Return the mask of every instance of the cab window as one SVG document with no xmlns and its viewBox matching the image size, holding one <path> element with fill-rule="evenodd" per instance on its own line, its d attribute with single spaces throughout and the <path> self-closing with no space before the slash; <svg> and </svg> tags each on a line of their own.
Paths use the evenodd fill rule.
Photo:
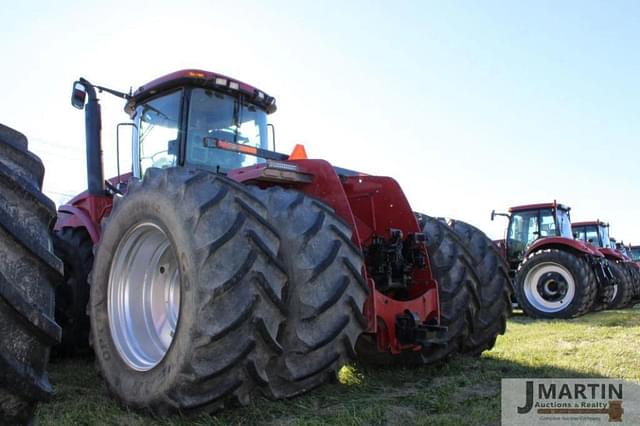
<svg viewBox="0 0 640 426">
<path fill-rule="evenodd" d="M 552 209 L 545 209 L 540 211 L 540 237 L 549 237 L 557 235 L 557 231 L 555 218 Z"/>
<path fill-rule="evenodd" d="M 138 131 L 138 150 L 140 169 L 140 175 L 143 176 L 145 171 L 150 167 L 164 168 L 176 166 L 177 162 L 180 114 L 182 99 L 182 89 L 175 92 L 159 97 L 139 105 L 136 109 L 136 115 Z"/>
</svg>

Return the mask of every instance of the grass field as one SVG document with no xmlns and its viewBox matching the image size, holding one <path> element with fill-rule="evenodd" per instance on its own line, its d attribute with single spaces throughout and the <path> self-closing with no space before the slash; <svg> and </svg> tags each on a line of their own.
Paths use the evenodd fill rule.
<svg viewBox="0 0 640 426">
<path fill-rule="evenodd" d="M 249 407 L 229 410 L 218 415 L 194 418 L 155 418 L 122 408 L 107 394 L 104 386 L 94 372 L 92 359 L 74 359 L 50 365 L 50 379 L 54 386 L 54 395 L 50 402 L 39 407 L 36 419 L 37 425 L 156 425 L 263 425 L 414 425 L 490 425 L 500 423 L 500 378 L 581 377 L 609 377 L 640 381 L 640 306 L 632 310 L 599 312 L 572 321 L 542 321 L 516 315 L 509 321 L 507 334 L 499 338 L 496 347 L 478 359 L 458 358 L 437 367 L 413 369 L 395 368 L 377 368 L 356 364 L 343 368 L 339 383 L 328 385 L 299 398 L 277 402 L 259 400 Z"/>
</svg>

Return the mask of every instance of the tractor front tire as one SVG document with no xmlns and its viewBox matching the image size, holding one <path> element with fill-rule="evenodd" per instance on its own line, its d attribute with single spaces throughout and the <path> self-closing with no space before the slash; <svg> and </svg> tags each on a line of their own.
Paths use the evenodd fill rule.
<svg viewBox="0 0 640 426">
<path fill-rule="evenodd" d="M 633 295 L 630 301 L 625 307 L 630 308 L 634 306 L 640 302 L 640 267 L 633 262 L 625 262 L 624 264 L 630 277 L 632 281 L 633 287 Z"/>
<path fill-rule="evenodd" d="M 594 303 L 596 296 L 596 281 L 593 272 L 586 261 L 570 252 L 557 249 L 546 249 L 532 253 L 521 263 L 516 275 L 516 295 L 519 303 L 525 314 L 535 318 L 575 318 L 588 312 Z"/>
<path fill-rule="evenodd" d="M 0 124 L 0 258 L 2 262 L 0 266 L 0 424 L 7 425 L 30 423 L 37 402 L 47 400 L 52 392 L 47 373 L 50 347 L 60 341 L 61 329 L 54 321 L 54 285 L 61 280 L 62 262 L 53 254 L 50 233 L 50 227 L 55 217 L 55 204 L 41 193 L 44 168 L 39 158 L 27 151 L 27 139 L 20 133 Z"/>
<path fill-rule="evenodd" d="M 336 378 L 340 368 L 354 358 L 356 341 L 368 324 L 362 312 L 369 291 L 362 275 L 364 264 L 362 252 L 351 241 L 352 229 L 327 205 L 300 192 L 274 187 L 266 191 L 266 201 L 269 211 L 269 220 L 279 230 L 281 241 L 278 257 L 287 274 L 285 305 L 287 319 L 278 336 L 278 341 L 284 350 L 282 356 L 274 359 L 268 370 L 273 398 L 281 398 L 295 396 Z"/>
<path fill-rule="evenodd" d="M 53 236 L 53 245 L 55 253 L 64 263 L 64 281 L 56 290 L 56 299 L 55 314 L 56 320 L 62 328 L 62 342 L 53 349 L 52 355 L 57 356 L 70 356 L 89 352 L 89 333 L 90 323 L 87 311 L 90 290 L 87 280 L 93 261 L 93 243 L 85 228 L 64 228 L 55 232 Z"/>
<path fill-rule="evenodd" d="M 463 343 L 462 352 L 474 356 L 479 356 L 483 351 L 491 349 L 495 344 L 497 336 L 505 333 L 507 319 L 510 315 L 512 310 L 511 296 L 512 290 L 512 285 L 507 265 L 493 242 L 482 231 L 470 224 L 456 220 L 449 220 L 448 223 L 451 228 L 466 245 L 473 258 L 475 269 L 480 281 L 478 292 L 479 305 L 472 322 L 472 328 L 468 337 Z"/>
<path fill-rule="evenodd" d="M 284 321 L 285 306 L 281 297 L 286 277 L 277 255 L 280 245 L 279 232 L 267 222 L 267 208 L 259 197 L 260 193 L 224 177 L 201 171 L 182 168 L 155 169 L 147 169 L 143 181 L 130 184 L 129 193 L 117 202 L 111 215 L 105 220 L 90 279 L 91 288 L 90 309 L 92 340 L 99 370 L 111 392 L 129 407 L 148 410 L 159 415 L 177 412 L 189 415 L 212 412 L 231 405 L 246 405 L 255 394 L 268 394 L 270 375 L 268 369 L 269 362 L 284 351 L 276 339 Z"/>
<path fill-rule="evenodd" d="M 634 291 L 632 277 L 623 265 L 614 261 L 610 261 L 610 267 L 612 272 L 618 283 L 615 287 L 610 302 L 606 305 L 607 309 L 620 309 L 628 306 L 634 295 Z"/>
<path fill-rule="evenodd" d="M 597 286 L 596 298 L 590 310 L 592 312 L 598 312 L 607 309 L 610 305 L 618 289 L 618 284 L 611 285 Z M 623 283 L 624 277 L 620 276 L 619 271 L 614 272 L 614 268 L 611 266 L 616 262 L 605 259 L 604 261 L 606 266 L 608 267 L 613 275 L 619 283 Z"/>
</svg>

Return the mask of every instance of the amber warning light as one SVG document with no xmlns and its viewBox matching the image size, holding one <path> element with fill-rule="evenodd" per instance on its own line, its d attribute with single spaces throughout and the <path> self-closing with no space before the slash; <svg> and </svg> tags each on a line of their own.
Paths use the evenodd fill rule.
<svg viewBox="0 0 640 426">
<path fill-rule="evenodd" d="M 259 156 L 258 149 L 255 147 L 249 146 L 218 139 L 215 139 L 215 146 L 220 149 L 231 151 L 238 152 L 255 156 Z"/>
</svg>

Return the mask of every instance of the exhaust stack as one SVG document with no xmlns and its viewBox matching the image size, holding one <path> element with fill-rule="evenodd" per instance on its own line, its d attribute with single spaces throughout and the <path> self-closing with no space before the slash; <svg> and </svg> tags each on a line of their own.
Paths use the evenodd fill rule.
<svg viewBox="0 0 640 426">
<path fill-rule="evenodd" d="M 105 189 L 103 165 L 101 141 L 101 109 L 94 86 L 83 78 L 81 78 L 74 83 L 71 102 L 74 107 L 85 110 L 86 155 L 88 188 L 89 194 L 99 196 L 105 195 Z"/>
</svg>

